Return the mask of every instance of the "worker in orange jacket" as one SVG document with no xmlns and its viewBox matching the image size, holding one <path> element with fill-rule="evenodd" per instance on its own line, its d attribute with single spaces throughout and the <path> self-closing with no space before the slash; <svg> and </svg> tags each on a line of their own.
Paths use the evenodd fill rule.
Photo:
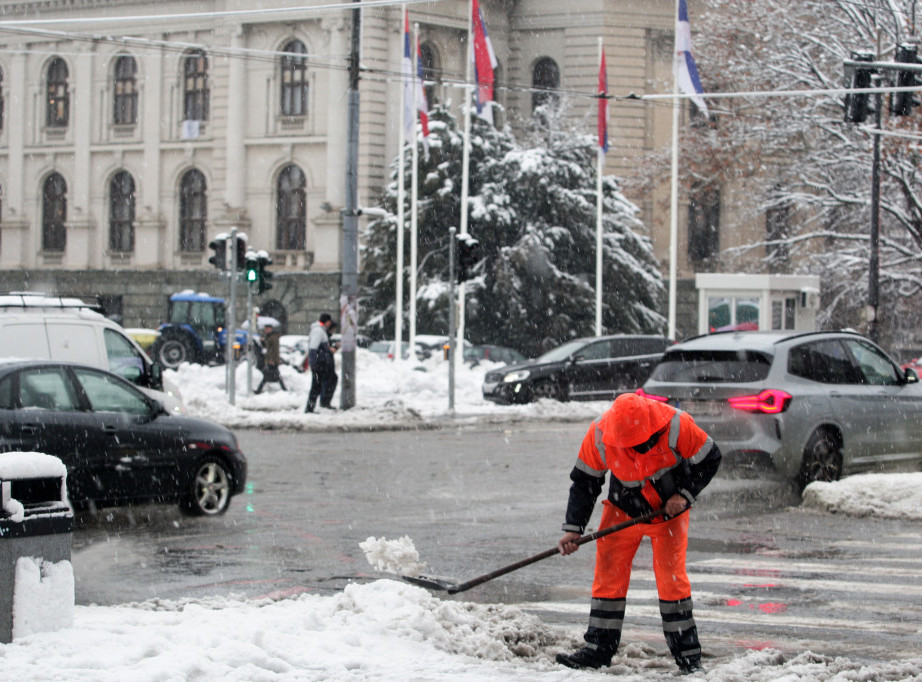
<svg viewBox="0 0 922 682">
<path fill-rule="evenodd" d="M 683 673 L 701 671 L 701 651 L 692 611 L 691 589 L 685 568 L 689 521 L 689 507 L 714 476 L 722 459 L 719 448 L 689 415 L 661 402 L 634 394 L 622 394 L 589 428 L 570 476 L 571 484 L 563 535 L 558 544 L 561 555 L 569 555 L 578 549 L 576 542 L 585 529 L 608 472 L 612 473 L 599 527 L 605 528 L 662 508 L 665 515 L 603 537 L 597 540 L 596 562 L 588 629 L 584 637 L 587 645 L 573 653 L 556 655 L 557 662 L 572 668 L 598 668 L 609 665 L 619 646 L 633 559 L 643 537 L 650 537 L 653 551 L 653 564 L 666 643 Z"/>
</svg>

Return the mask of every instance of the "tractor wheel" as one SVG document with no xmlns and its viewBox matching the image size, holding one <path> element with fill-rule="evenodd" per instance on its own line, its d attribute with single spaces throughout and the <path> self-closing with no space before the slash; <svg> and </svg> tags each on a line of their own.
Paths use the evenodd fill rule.
<svg viewBox="0 0 922 682">
<path fill-rule="evenodd" d="M 199 353 L 192 339 L 186 333 L 176 330 L 166 329 L 152 346 L 152 356 L 165 368 L 176 370 L 183 362 L 200 363 Z"/>
</svg>

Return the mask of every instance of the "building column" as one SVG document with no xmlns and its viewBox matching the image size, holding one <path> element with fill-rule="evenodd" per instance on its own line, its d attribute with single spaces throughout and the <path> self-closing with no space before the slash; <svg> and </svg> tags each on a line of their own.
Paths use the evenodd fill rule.
<svg viewBox="0 0 922 682">
<path fill-rule="evenodd" d="M 244 212 L 247 204 L 246 197 L 246 148 L 245 144 L 247 97 L 246 60 L 240 55 L 232 55 L 229 59 L 228 102 L 226 139 L 226 156 L 227 160 L 225 194 L 225 203 L 230 209 Z M 244 26 L 236 26 L 232 31 L 231 46 L 235 49 L 240 49 L 246 46 Z"/>
<path fill-rule="evenodd" d="M 163 88 L 163 48 L 143 61 L 144 67 L 141 95 L 141 117 L 144 171 L 140 180 L 138 208 L 135 226 L 135 250 L 132 261 L 140 268 L 172 268 L 172 254 L 175 250 L 176 236 L 166 229 L 171 222 L 161 209 L 161 121 L 170 121 L 169 112 L 164 111 Z M 163 203 L 167 211 L 175 213 L 173 200 Z"/>
<path fill-rule="evenodd" d="M 2 189 L 3 195 L 3 226 L 0 244 L 0 266 L 14 268 L 30 268 L 36 265 L 36 237 L 40 230 L 40 219 L 32 219 L 36 226 L 31 231 L 25 202 L 24 153 L 24 144 L 26 137 L 26 124 L 25 113 L 27 109 L 28 96 L 26 73 L 26 54 L 14 53 L 11 58 L 9 73 L 7 77 L 8 87 L 5 100 L 7 105 L 4 111 L 8 154 L 7 168 Z"/>
<path fill-rule="evenodd" d="M 81 52 L 76 59 L 76 74 L 73 80 L 73 115 L 71 122 L 74 145 L 74 164 L 73 177 L 69 179 L 67 235 L 65 262 L 67 266 L 79 268 L 100 266 L 99 260 L 102 254 L 101 246 L 106 243 L 100 236 L 100 224 L 93 221 L 90 211 L 91 202 L 92 168 L 90 153 L 92 133 L 92 100 L 93 52 Z"/>
</svg>

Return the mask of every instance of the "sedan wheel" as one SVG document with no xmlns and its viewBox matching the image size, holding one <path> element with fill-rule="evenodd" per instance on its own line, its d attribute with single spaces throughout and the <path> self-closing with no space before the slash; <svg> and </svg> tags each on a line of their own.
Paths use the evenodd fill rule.
<svg viewBox="0 0 922 682">
<path fill-rule="evenodd" d="M 818 429 L 811 436 L 805 449 L 798 481 L 801 490 L 814 481 L 830 482 L 838 480 L 841 476 L 842 464 L 842 455 L 840 446 L 835 436 L 829 431 L 825 429 Z"/>
<path fill-rule="evenodd" d="M 195 516 L 213 516 L 223 514 L 229 506 L 231 495 L 231 476 L 225 463 L 214 457 L 207 457 L 199 465 L 192 483 L 192 489 L 189 497 L 183 505 L 184 510 Z"/>
<path fill-rule="evenodd" d="M 561 385 L 556 382 L 551 380 L 536 383 L 533 389 L 533 399 L 538 400 L 542 398 L 547 398 L 562 402 L 567 400 L 567 392 Z"/>
</svg>

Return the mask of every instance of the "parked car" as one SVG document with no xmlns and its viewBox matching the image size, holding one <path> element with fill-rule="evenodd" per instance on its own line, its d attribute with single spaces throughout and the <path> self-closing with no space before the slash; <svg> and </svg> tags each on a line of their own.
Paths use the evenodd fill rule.
<svg viewBox="0 0 922 682">
<path fill-rule="evenodd" d="M 639 392 L 652 399 L 666 401 L 692 415 L 700 426 L 718 443 L 727 461 L 751 465 L 765 465 L 798 482 L 802 488 L 813 481 L 833 481 L 846 474 L 922 463 L 922 384 L 913 370 L 904 371 L 882 350 L 868 339 L 854 332 L 732 332 L 695 337 L 669 349 Z"/>
<path fill-rule="evenodd" d="M 528 359 L 515 349 L 506 347 L 486 344 L 488 345 L 473 345 L 464 349 L 464 361 L 470 364 L 475 365 L 483 361 L 506 364 L 505 365 L 524 362 Z"/>
<path fill-rule="evenodd" d="M 98 303 L 74 297 L 63 297 L 34 292 L 22 292 L 0 295 L 0 357 L 15 357 L 79 362 L 114 372 L 141 388 L 144 392 L 158 400 L 171 411 L 182 413 L 185 409 L 178 386 L 163 377 L 162 366 L 152 360 L 123 327 L 99 313 Z"/>
<path fill-rule="evenodd" d="M 0 362 L 0 452 L 33 451 L 57 456 L 67 467 L 67 493 L 74 508 L 118 506 L 150 501 L 179 503 L 183 510 L 193 515 L 217 515 L 226 512 L 232 496 L 244 490 L 248 464 L 233 433 L 222 426 L 203 420 L 169 413 L 160 404 L 117 375 L 85 365 L 39 360 L 4 360 Z"/>
<path fill-rule="evenodd" d="M 662 336 L 640 335 L 613 335 L 609 336 L 583 338 L 568 342 L 535 359 L 507 366 L 487 373 L 482 387 L 484 399 L 500 403 L 525 403 L 542 398 L 561 400 L 593 400 L 612 399 L 620 393 L 633 391 L 643 384 L 653 367 L 672 342 Z"/>
</svg>

